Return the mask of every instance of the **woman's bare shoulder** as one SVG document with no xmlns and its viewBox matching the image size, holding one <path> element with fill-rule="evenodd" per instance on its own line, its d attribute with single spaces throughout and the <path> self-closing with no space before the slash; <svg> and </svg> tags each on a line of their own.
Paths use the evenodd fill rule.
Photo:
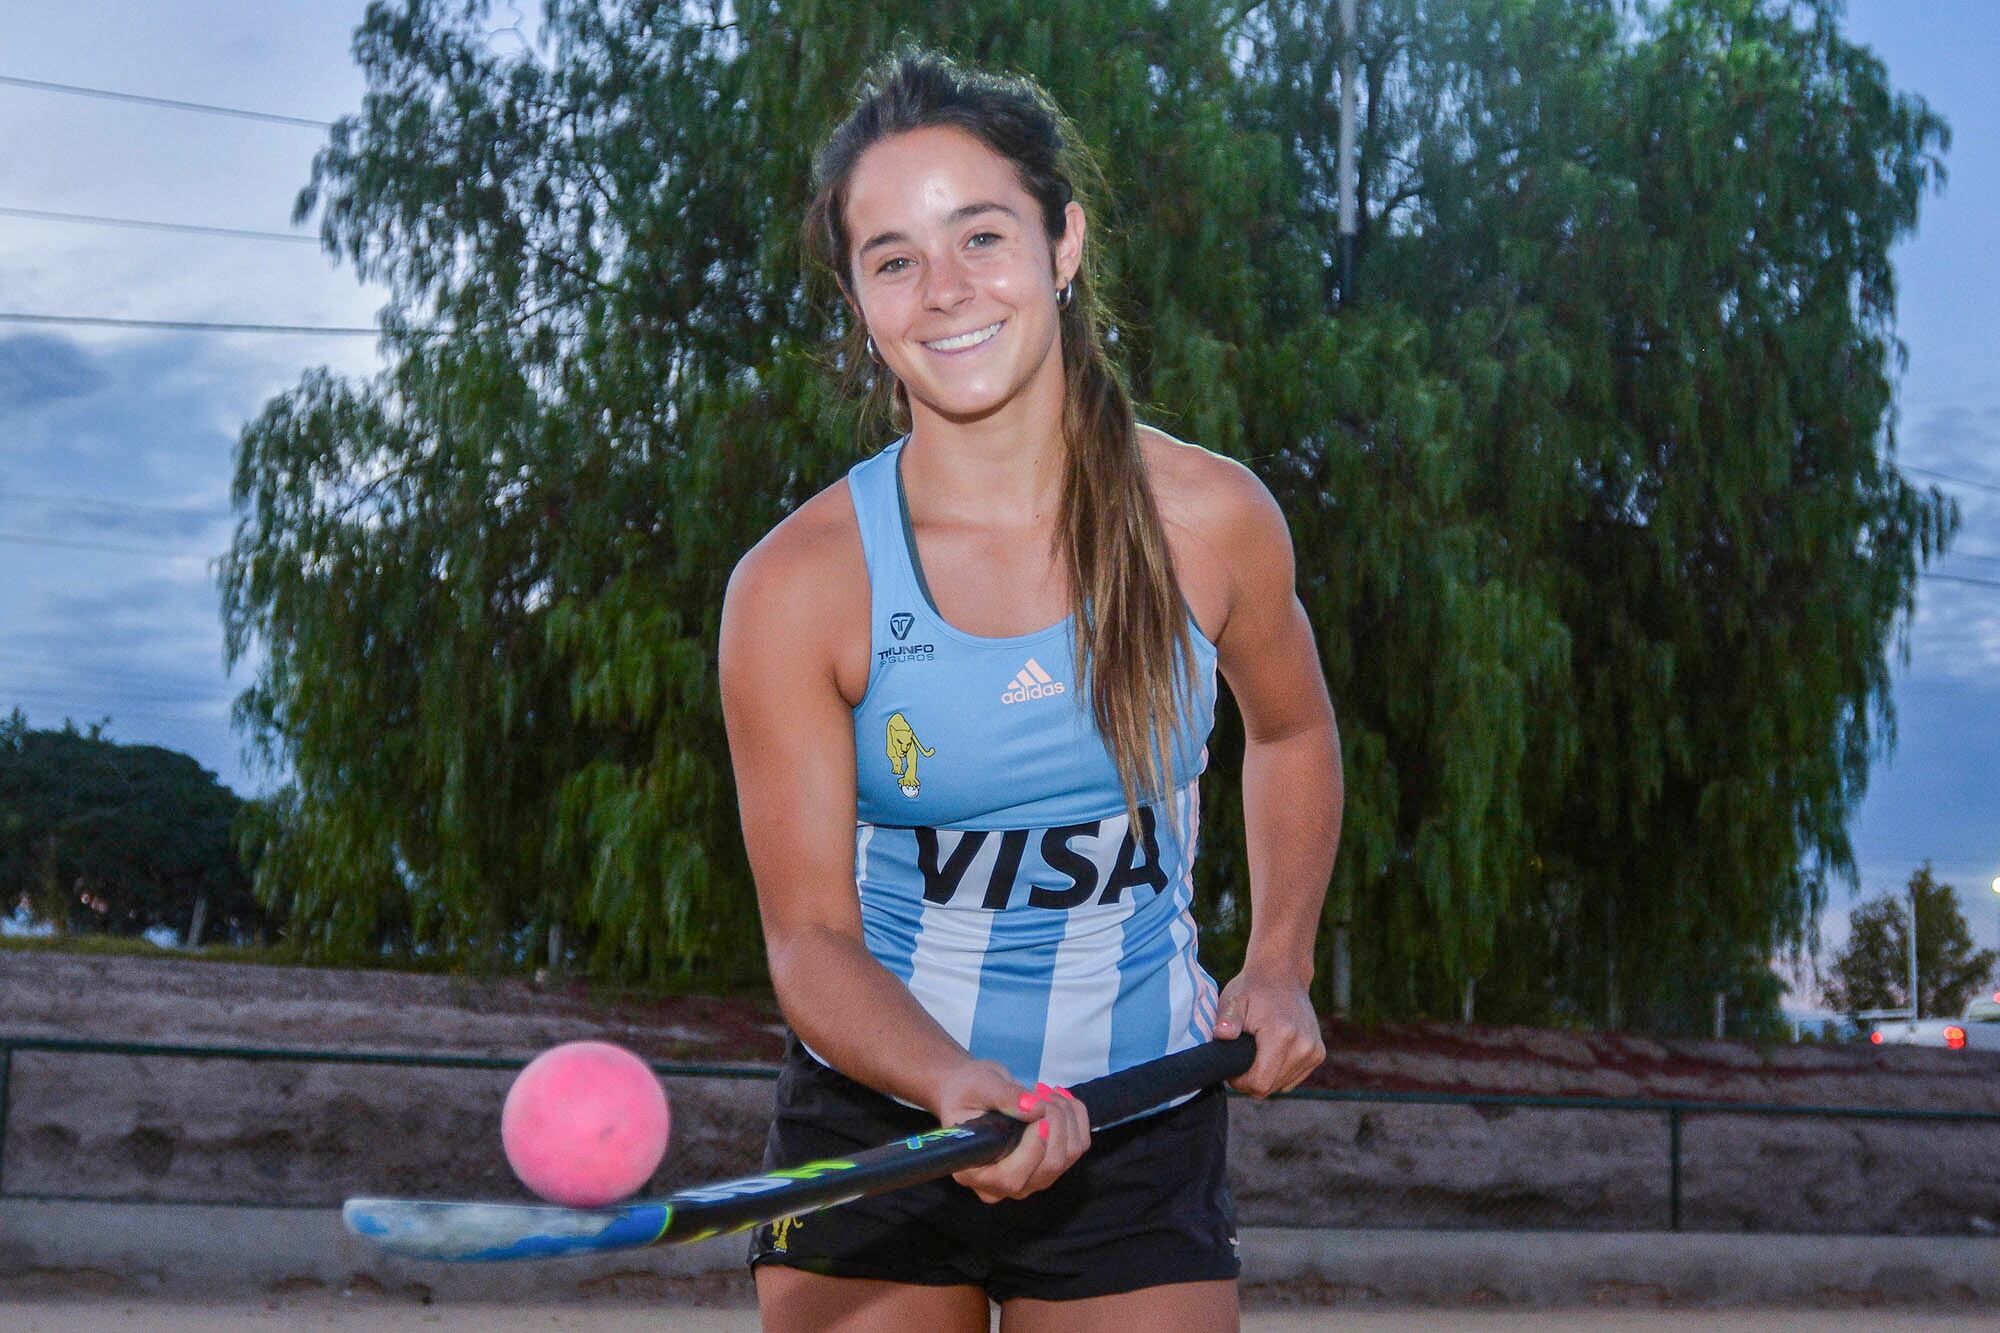
<svg viewBox="0 0 2000 1333">
<path fill-rule="evenodd" d="M 868 593 L 866 565 L 853 503 L 845 477 L 813 496 L 781 521 L 741 558 L 731 576 L 727 602 L 735 612 L 768 612 L 789 618 L 816 608 L 824 614 L 807 619 L 835 618 L 858 598 L 864 604 Z M 795 628 L 803 630 L 810 626 L 795 621 Z"/>
<path fill-rule="evenodd" d="M 1198 445 L 1178 439 L 1155 427 L 1142 425 L 1138 428 L 1142 451 L 1163 520 L 1210 541 L 1241 535 L 1246 527 L 1254 531 L 1276 523 L 1282 530 L 1283 518 L 1264 483 L 1245 465 Z"/>
</svg>

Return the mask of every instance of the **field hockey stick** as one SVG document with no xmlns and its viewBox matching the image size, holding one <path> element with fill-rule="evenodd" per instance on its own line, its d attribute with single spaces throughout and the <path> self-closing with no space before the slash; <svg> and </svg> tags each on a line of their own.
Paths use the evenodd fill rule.
<svg viewBox="0 0 2000 1333">
<path fill-rule="evenodd" d="M 990 1112 L 965 1123 L 924 1132 L 844 1158 L 822 1160 L 604 1209 L 575 1209 L 546 1205 L 355 1198 L 343 1205 L 343 1223 L 353 1233 L 400 1257 L 446 1261 L 488 1261 L 543 1258 L 692 1242 L 823 1209 L 996 1161 L 1017 1144 L 1027 1124 L 1001 1112 Z M 1247 1034 L 1233 1040 L 1211 1042 L 1078 1085 L 1070 1090 L 1086 1107 L 1093 1129 L 1100 1129 L 1247 1072 L 1255 1056 L 1254 1039 Z"/>
</svg>

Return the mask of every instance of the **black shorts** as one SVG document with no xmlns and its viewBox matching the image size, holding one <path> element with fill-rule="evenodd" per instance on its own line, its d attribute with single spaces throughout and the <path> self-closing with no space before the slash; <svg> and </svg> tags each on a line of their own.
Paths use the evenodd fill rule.
<svg viewBox="0 0 2000 1333">
<path fill-rule="evenodd" d="M 753 1230 L 750 1264 L 772 1263 L 830 1276 L 880 1279 L 921 1285 L 982 1287 L 991 1298 L 1080 1299 L 1175 1283 L 1233 1279 L 1239 1275 L 1233 1205 L 1226 1179 L 1227 1105 L 1220 1091 L 1212 1088 L 1182 1105 L 1094 1134 L 1090 1149 L 1048 1188 L 1024 1199 L 987 1204 L 948 1177 Z M 777 1109 L 763 1158 L 766 1170 L 845 1155 L 935 1127 L 936 1121 L 820 1064 L 790 1041 L 777 1089 Z"/>
</svg>

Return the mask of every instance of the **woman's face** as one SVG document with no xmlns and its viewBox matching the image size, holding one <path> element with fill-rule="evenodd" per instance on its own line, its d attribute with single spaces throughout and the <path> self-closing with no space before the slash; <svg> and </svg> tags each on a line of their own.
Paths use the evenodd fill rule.
<svg viewBox="0 0 2000 1333">
<path fill-rule="evenodd" d="M 1037 202 L 1020 183 L 1011 164 L 966 131 L 935 126 L 886 138 L 863 153 L 850 176 L 846 207 L 852 296 L 882 359 L 907 389 L 913 403 L 956 421 L 979 420 L 1017 399 L 1030 384 L 1060 388 L 1057 291 L 1074 276 L 1085 226 L 1080 206 L 1068 205 L 1066 231 L 1052 254 Z"/>
</svg>

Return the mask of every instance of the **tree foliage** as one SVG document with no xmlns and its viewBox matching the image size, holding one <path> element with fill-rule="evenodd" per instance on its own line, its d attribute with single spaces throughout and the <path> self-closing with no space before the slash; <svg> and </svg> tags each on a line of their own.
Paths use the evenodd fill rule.
<svg viewBox="0 0 2000 1333">
<path fill-rule="evenodd" d="M 0 902 L 9 911 L 24 902 L 34 918 L 66 931 L 136 935 L 163 926 L 185 941 L 198 915 L 203 935 L 243 942 L 262 935 L 270 925 L 251 893 L 251 880 L 230 843 L 242 801 L 191 757 L 159 747 L 121 744 L 108 739 L 100 722 L 79 731 L 71 722 L 58 730 L 32 730 L 18 708 L 0 722 Z"/>
<path fill-rule="evenodd" d="M 1286 415 L 1334 436 L 1286 502 L 1295 516 L 1331 491 L 1349 520 L 1301 524 L 1324 577 L 1314 619 L 1348 641 L 1326 653 L 1343 719 L 1355 815 L 1336 889 L 1362 928 L 1360 987 L 1377 1011 L 1435 1010 L 1468 975 L 1495 1016 L 1588 1015 L 1670 1031 L 1703 1027 L 1708 997 L 1809 932 L 1829 880 L 1853 875 L 1845 827 L 1889 712 L 1888 643 L 1912 600 L 1917 563 L 1941 547 L 1956 518 L 1942 497 L 1909 488 L 1890 463 L 1891 239 L 1911 226 L 1946 132 L 1920 101 L 1894 95 L 1877 60 L 1840 37 L 1837 5 L 1692 2 L 1633 9 L 1608 4 L 1401 0 L 1365 6 L 1361 306 L 1340 314 L 1336 370 L 1368 383 L 1353 327 L 1416 325 L 1373 398 L 1330 398 Z M 1264 93 L 1272 123 L 1308 127 L 1299 185 L 1330 257 L 1336 90 L 1322 13 L 1279 8 L 1271 28 L 1278 74 Z"/>
<path fill-rule="evenodd" d="M 871 447 L 820 371 L 845 314 L 796 259 L 809 158 L 866 59 L 906 37 L 1042 79 L 1102 156 L 1110 190 L 1094 231 L 1121 307 L 1116 339 L 1148 418 L 1256 467 L 1285 506 L 1341 723 L 1350 804 L 1329 919 L 1351 920 L 1363 1012 L 1450 1012 L 1472 977 L 1487 1014 L 1701 1029 L 1714 990 L 1748 994 L 1772 952 L 1803 939 L 1831 881 L 1852 873 L 1845 827 L 1889 718 L 1887 652 L 1954 514 L 1892 467 L 1893 240 L 1910 229 L 1947 137 L 1942 123 L 1840 34 L 1837 4 L 1696 0 L 1634 8 L 1591 0 L 1382 0 L 1364 7 L 1360 299 L 1338 304 L 1333 284 L 1339 36 L 1328 4 L 1110 0 L 1096 6 L 549 3 L 539 50 L 502 57 L 485 45 L 483 3 L 374 4 L 355 39 L 370 93 L 321 151 L 297 209 L 357 271 L 388 282 L 388 371 L 369 381 L 311 373 L 244 430 L 235 491 L 242 518 L 222 579 L 231 654 L 268 653 L 239 716 L 297 782 L 266 826 L 266 896 L 318 950 L 376 949 L 392 938 L 474 959 L 544 950 L 553 927 L 580 965 L 625 975 L 742 976 L 760 966 L 712 667 L 722 583 L 739 553 Z M 1221 967 L 1242 944 L 1249 898 L 1236 786 L 1241 727 L 1226 708 L 1212 750 L 1203 924 Z"/>
<path fill-rule="evenodd" d="M 1906 895 L 1879 897 L 1859 906 L 1850 916 L 1850 938 L 1833 963 L 1827 991 L 1828 1004 L 1847 1014 L 1909 1006 L 1910 903 L 1914 896 L 1916 917 L 1917 985 L 1920 1012 L 1926 1017 L 1957 1016 L 1992 974 L 2000 952 L 1975 949 L 1953 885 L 1937 880 L 1928 861 L 1911 875 Z"/>
</svg>

